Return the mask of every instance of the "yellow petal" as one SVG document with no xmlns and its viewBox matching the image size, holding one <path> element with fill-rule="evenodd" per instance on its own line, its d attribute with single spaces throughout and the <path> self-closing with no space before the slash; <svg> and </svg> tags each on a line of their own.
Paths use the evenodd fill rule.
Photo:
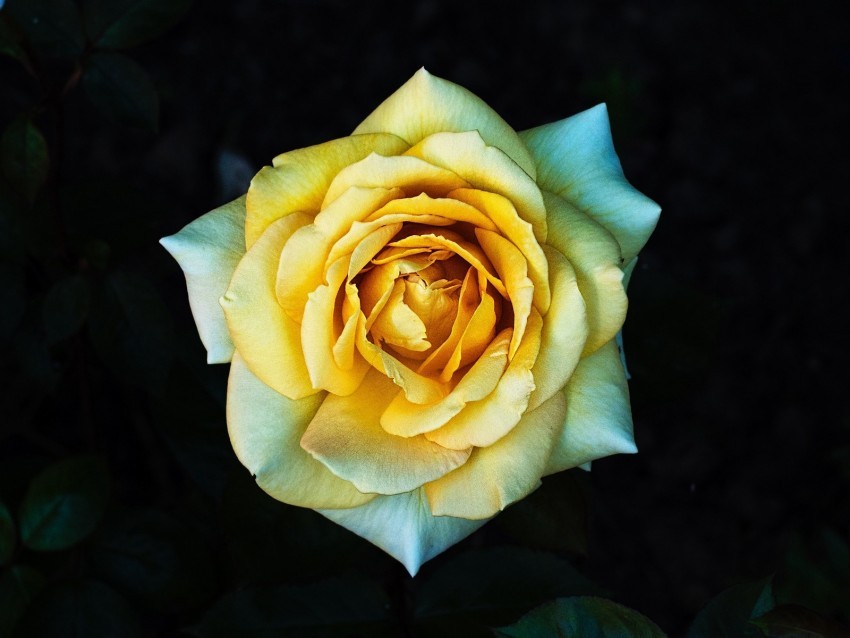
<svg viewBox="0 0 850 638">
<path fill-rule="evenodd" d="M 403 393 L 398 393 L 381 416 L 381 425 L 388 432 L 395 435 L 406 437 L 414 436 L 434 430 L 442 426 L 471 402 L 483 399 L 493 391 L 502 376 L 508 361 L 508 346 L 511 336 L 511 329 L 505 329 L 493 340 L 481 356 L 471 367 L 455 387 L 444 399 L 430 405 L 416 405 L 407 400 Z"/>
<path fill-rule="evenodd" d="M 546 212 L 539 188 L 533 179 L 503 152 L 494 146 L 488 146 L 476 130 L 462 133 L 436 133 L 424 139 L 405 152 L 405 156 L 421 158 L 431 164 L 451 171 L 475 188 L 500 194 L 510 199 L 521 217 L 532 225 L 537 241 L 545 241 L 547 234 Z"/>
<path fill-rule="evenodd" d="M 386 100 L 355 129 L 355 133 L 379 132 L 384 131 L 393 133 L 413 144 L 434 133 L 445 131 L 459 132 L 477 130 L 488 144 L 498 147 L 531 176 L 535 177 L 534 162 L 515 131 L 483 101 L 465 88 L 430 74 L 423 68 Z"/>
<path fill-rule="evenodd" d="M 245 226 L 245 238 L 247 247 L 251 246 L 272 222 L 293 212 L 315 213 L 319 210 L 328 187 L 337 173 L 345 167 L 364 158 L 373 152 L 392 155 L 403 152 L 408 146 L 402 139 L 387 133 L 376 133 L 365 135 L 356 135 L 293 151 L 278 156 L 273 160 L 274 167 L 264 167 L 252 180 L 247 196 L 247 216 Z"/>
<path fill-rule="evenodd" d="M 415 576 L 422 564 L 468 536 L 484 524 L 487 520 L 471 520 L 446 516 L 435 517 L 431 514 L 423 488 L 391 496 L 378 496 L 365 505 L 348 509 L 317 510 L 324 516 L 374 544 L 401 562 L 411 575 Z"/>
<path fill-rule="evenodd" d="M 376 154 L 372 154 L 340 171 L 328 187 L 321 209 L 326 208 L 350 187 L 371 188 L 401 188 L 409 196 L 414 196 L 424 192 L 439 197 L 457 188 L 468 187 L 468 183 L 451 171 L 431 164 L 415 157 L 400 156 L 388 157 Z"/>
<path fill-rule="evenodd" d="M 579 288 L 585 301 L 589 332 L 583 355 L 590 354 L 613 338 L 622 326 L 625 319 L 628 303 L 622 280 L 623 276 L 619 246 L 613 236 L 602 227 L 559 196 L 544 191 L 544 196 L 550 215 L 550 233 L 547 243 L 566 256 L 575 270 Z"/>
<path fill-rule="evenodd" d="M 613 234 L 622 249 L 623 256 L 628 260 L 638 253 L 654 229 L 660 213 L 660 207 L 631 186 L 624 177 L 621 166 L 614 149 L 605 104 L 600 105 L 566 119 L 522 132 L 520 135 L 532 153 L 539 172 L 538 182 L 543 188 L 560 195 L 600 223 Z"/>
<path fill-rule="evenodd" d="M 590 356 L 581 360 L 563 393 L 566 399 L 567 409 L 563 424 L 559 429 L 559 437 L 546 467 L 546 475 L 581 465 L 594 460 L 617 453 L 635 453 L 637 449 L 634 442 L 628 388 L 616 343 L 611 341 Z"/>
<path fill-rule="evenodd" d="M 424 323 L 404 302 L 405 280 L 397 279 L 386 303 L 378 315 L 372 326 L 372 334 L 375 339 L 409 350 L 422 351 L 430 348 Z"/>
<path fill-rule="evenodd" d="M 267 385 L 291 399 L 299 399 L 316 392 L 309 379 L 301 348 L 301 326 L 289 317 L 278 304 L 274 289 L 279 257 L 283 246 L 296 230 L 311 220 L 309 215 L 295 213 L 272 223 L 239 263 L 227 291 L 221 300 L 229 331 L 237 349 L 252 372 Z"/>
<path fill-rule="evenodd" d="M 489 447 L 476 449 L 464 465 L 443 477 L 424 486 L 432 513 L 436 516 L 452 516 L 473 519 L 485 519 L 494 515 L 512 503 L 526 496 L 538 486 L 546 468 L 546 462 L 557 439 L 560 424 L 566 409 L 564 396 L 558 393 L 535 410 L 526 413 L 510 433 Z"/>
<path fill-rule="evenodd" d="M 578 288 L 574 269 L 563 255 L 550 246 L 544 247 L 549 265 L 552 300 L 549 311 L 543 318 L 543 325 L 540 352 L 532 370 L 536 388 L 529 401 L 528 411 L 534 409 L 562 389 L 572 374 L 580 358 L 588 333 L 587 319 L 584 300 Z"/>
<path fill-rule="evenodd" d="M 228 434 L 239 461 L 254 475 L 259 486 L 276 499 L 296 506 L 314 508 L 347 508 L 359 506 L 373 499 L 374 495 L 360 493 L 348 482 L 338 478 L 301 448 L 300 443 L 301 437 L 324 399 L 325 395 L 320 393 L 295 401 L 289 399 L 271 389 L 254 376 L 237 351 L 232 361 L 228 383 L 227 408 Z"/>
<path fill-rule="evenodd" d="M 212 211 L 192 222 L 176 234 L 159 240 L 161 244 L 176 259 L 185 275 L 191 310 L 201 339 L 208 353 L 207 363 L 224 363 L 231 360 L 234 348 L 219 301 L 220 297 L 225 293 L 235 270 L 244 253 L 245 197 L 240 198 Z"/>
<path fill-rule="evenodd" d="M 372 221 L 384 215 L 401 214 L 431 217 L 438 216 L 455 221 L 464 222 L 489 230 L 495 231 L 499 229 L 494 221 L 475 207 L 457 198 L 432 198 L 424 192 L 414 197 L 397 199 L 390 202 L 370 216 L 366 221 Z M 450 193 L 457 193 L 476 192 L 469 189 L 458 189 Z M 429 220 L 422 223 L 431 223 Z"/>
<path fill-rule="evenodd" d="M 516 427 L 527 410 L 529 398 L 535 387 L 533 375 L 531 371 L 539 352 L 541 340 L 542 320 L 536 310 L 532 310 L 524 339 L 492 393 L 479 401 L 472 402 L 440 428 L 426 433 L 426 438 L 450 449 L 464 449 L 469 446 L 484 447 L 494 444 Z"/>
<path fill-rule="evenodd" d="M 447 450 L 428 441 L 422 436 L 406 438 L 389 434 L 380 427 L 380 416 L 397 391 L 392 382 L 383 375 L 371 370 L 355 393 L 345 397 L 329 395 L 320 407 L 301 440 L 301 446 L 338 476 L 352 483 L 361 492 L 396 494 L 412 490 L 447 473 L 463 464 L 469 456 L 470 450 Z"/>
</svg>

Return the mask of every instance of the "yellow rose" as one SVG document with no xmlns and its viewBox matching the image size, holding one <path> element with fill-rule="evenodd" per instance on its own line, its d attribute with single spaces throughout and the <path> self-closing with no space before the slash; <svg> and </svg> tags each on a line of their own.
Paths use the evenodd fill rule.
<svg viewBox="0 0 850 638">
<path fill-rule="evenodd" d="M 314 509 L 387 551 L 415 574 L 421 564 L 473 532 L 502 509 L 533 491 L 542 477 L 615 453 L 635 453 L 626 381 L 615 339 L 625 319 L 627 301 L 623 278 L 656 225 L 660 207 L 628 185 L 614 151 L 604 104 L 553 124 L 517 133 L 473 93 L 422 70 L 375 110 L 349 137 L 279 155 L 255 176 L 245 196 L 203 216 L 161 242 L 185 272 L 192 311 L 210 363 L 231 362 L 227 407 L 228 430 L 236 454 L 266 492 L 283 502 Z"/>
</svg>

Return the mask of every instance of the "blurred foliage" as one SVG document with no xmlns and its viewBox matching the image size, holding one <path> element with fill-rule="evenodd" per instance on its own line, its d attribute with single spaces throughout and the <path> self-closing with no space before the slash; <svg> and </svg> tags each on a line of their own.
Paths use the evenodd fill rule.
<svg viewBox="0 0 850 638">
<path fill-rule="evenodd" d="M 574 470 L 545 478 L 541 487 L 474 535 L 431 562 L 412 580 L 395 560 L 315 512 L 282 504 L 264 494 L 232 455 L 225 422 L 226 366 L 208 366 L 191 322 L 178 270 L 155 242 L 181 218 L 158 186 L 127 172 L 94 171 L 68 149 L 83 144 L 106 165 L 113 156 L 101 149 L 104 136 L 148 144 L 162 163 L 162 181 L 182 139 L 159 113 L 171 92 L 147 68 L 158 42 L 190 9 L 192 0 L 9 0 L 0 4 L 0 71 L 16 79 L 4 96 L 0 133 L 0 275 L 7 291 L 0 314 L 0 346 L 4 409 L 0 443 L 0 637 L 133 636 L 389 636 L 663 636 L 659 627 L 629 604 L 628 592 L 610 591 L 604 574 L 587 577 L 589 559 L 600 549 L 593 535 L 595 516 L 607 506 L 596 502 L 588 474 Z M 846 637 L 850 610 L 850 563 L 846 530 L 809 520 L 790 536 L 774 576 L 733 585 L 742 574 L 728 574 L 729 589 L 716 594 L 690 624 L 689 638 L 733 636 Z M 642 401 L 672 409 L 709 376 L 718 355 L 716 345 L 731 316 L 727 303 L 680 278 L 654 274 L 635 277 L 629 294 L 636 302 L 625 335 L 630 367 L 642 389 Z M 652 125 L 642 102 L 651 81 L 613 63 L 575 88 L 583 100 L 608 101 L 615 128 L 628 139 Z M 218 152 L 223 190 L 238 192 L 248 161 L 226 150 Z M 850 494 L 850 428 L 829 457 L 832 475 Z M 416 19 L 428 22 L 427 6 Z"/>
</svg>

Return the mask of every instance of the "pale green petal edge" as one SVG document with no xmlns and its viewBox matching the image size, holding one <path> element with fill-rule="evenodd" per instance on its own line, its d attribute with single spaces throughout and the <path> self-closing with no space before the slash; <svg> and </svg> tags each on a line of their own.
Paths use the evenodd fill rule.
<svg viewBox="0 0 850 638">
<path fill-rule="evenodd" d="M 645 244 L 655 227 L 661 210 L 659 205 L 635 189 L 626 179 L 614 148 L 606 105 L 601 104 L 565 119 L 518 133 L 535 159 L 540 186 L 563 197 L 600 223 L 615 236 L 627 262 L 636 255 Z"/>
<path fill-rule="evenodd" d="M 245 195 L 200 217 L 175 234 L 161 239 L 160 244 L 175 258 L 185 275 L 191 310 L 202 342 L 208 352 L 207 363 L 225 363 L 231 360 L 234 350 L 219 299 L 226 292 L 235 269 L 245 253 L 244 227 L 245 223 Z"/>
<path fill-rule="evenodd" d="M 341 525 L 385 551 L 403 564 L 411 576 L 415 576 L 422 564 L 464 539 L 490 520 L 470 520 L 446 516 L 436 517 L 431 514 L 423 487 L 410 492 L 389 496 L 380 496 L 360 507 L 334 510 L 318 509 L 319 513 L 334 522 Z"/>
</svg>

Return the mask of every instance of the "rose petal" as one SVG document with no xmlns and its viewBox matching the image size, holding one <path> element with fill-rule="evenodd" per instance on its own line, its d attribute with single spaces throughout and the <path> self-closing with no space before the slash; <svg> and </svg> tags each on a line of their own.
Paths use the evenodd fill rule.
<svg viewBox="0 0 850 638">
<path fill-rule="evenodd" d="M 612 339 L 621 328 L 625 319 L 628 303 L 622 280 L 621 259 L 618 245 L 611 234 L 560 196 L 544 191 L 544 196 L 550 215 L 550 234 L 547 243 L 566 256 L 575 270 L 579 288 L 585 301 L 589 331 L 583 354 L 588 355 Z"/>
<path fill-rule="evenodd" d="M 611 341 L 590 356 L 581 360 L 564 391 L 567 406 L 564 424 L 559 430 L 559 438 L 546 467 L 544 476 L 574 467 L 599 458 L 619 453 L 635 453 L 637 449 L 634 442 L 628 388 L 616 343 Z"/>
<path fill-rule="evenodd" d="M 254 475 L 259 486 L 276 499 L 297 506 L 313 508 L 355 507 L 373 499 L 374 495 L 360 493 L 348 482 L 338 478 L 300 447 L 301 437 L 326 395 L 320 393 L 295 401 L 289 399 L 271 389 L 254 376 L 237 351 L 232 361 L 228 383 L 227 410 L 227 423 L 231 442 L 239 460 Z"/>
<path fill-rule="evenodd" d="M 400 561 L 406 568 L 411 576 L 415 576 L 422 564 L 468 536 L 484 524 L 487 520 L 469 520 L 447 516 L 436 517 L 431 514 L 424 492 L 421 488 L 409 492 L 390 496 L 379 496 L 365 505 L 349 509 L 318 510 L 322 515 L 364 538 Z"/>
<path fill-rule="evenodd" d="M 538 355 L 541 341 L 542 320 L 536 310 L 531 311 L 525 336 L 492 393 L 479 401 L 472 402 L 440 428 L 426 433 L 425 437 L 449 449 L 464 449 L 470 446 L 483 447 L 493 445 L 517 426 L 527 409 L 529 398 L 535 387 L 532 368 Z"/>
<path fill-rule="evenodd" d="M 272 222 L 293 212 L 315 213 L 319 211 L 327 189 L 336 174 L 345 167 L 366 157 L 373 152 L 392 155 L 402 152 L 409 146 L 401 139 L 388 133 L 376 133 L 365 135 L 356 135 L 285 153 L 274 158 L 272 167 L 265 167 L 253 178 L 247 194 L 247 216 L 245 224 L 245 243 L 249 248 Z"/>
<path fill-rule="evenodd" d="M 472 450 L 447 450 L 427 440 L 422 436 L 406 438 L 389 434 L 380 426 L 380 417 L 397 390 L 390 379 L 371 369 L 355 393 L 346 397 L 328 395 L 302 437 L 301 446 L 339 477 L 351 482 L 361 492 L 396 494 L 412 490 L 445 474 L 463 464 Z"/>
<path fill-rule="evenodd" d="M 405 152 L 405 156 L 421 158 L 431 164 L 451 171 L 475 188 L 500 194 L 510 199 L 521 217 L 532 225 L 537 240 L 545 241 L 547 234 L 546 212 L 539 188 L 534 179 L 499 148 L 487 145 L 478 132 L 474 130 L 462 133 L 436 133 L 424 139 Z"/>
<path fill-rule="evenodd" d="M 655 228 L 661 207 L 628 184 L 614 149 L 605 104 L 600 105 L 566 119 L 521 132 L 520 136 L 526 144 L 534 157 L 538 172 L 538 182 L 542 188 L 560 195 L 599 222 L 615 236 L 621 247 L 624 258 L 628 261 L 639 252 Z"/>
<path fill-rule="evenodd" d="M 458 132 L 476 130 L 487 143 L 499 148 L 533 178 L 536 176 L 534 162 L 515 131 L 481 99 L 466 89 L 446 80 L 432 75 L 422 68 L 406 83 L 386 100 L 355 129 L 354 133 L 387 132 L 394 133 L 412 145 L 432 134 L 447 131 Z"/>
<path fill-rule="evenodd" d="M 274 289 L 279 257 L 282 247 L 299 228 L 311 221 L 311 216 L 300 213 L 294 213 L 272 223 L 241 260 L 221 301 L 229 330 L 237 349 L 252 372 L 270 387 L 291 399 L 299 399 L 316 392 L 309 378 L 301 347 L 301 326 L 290 318 L 278 304 Z"/>
<path fill-rule="evenodd" d="M 439 216 L 451 220 L 469 223 L 475 226 L 494 231 L 498 230 L 497 225 L 489 217 L 472 205 L 457 198 L 432 198 L 426 192 L 413 197 L 392 200 L 364 221 L 373 221 L 385 215 L 400 214 L 424 216 L 428 218 Z M 472 189 L 457 189 L 449 193 L 479 192 Z M 426 221 L 422 223 L 432 223 Z"/>
<path fill-rule="evenodd" d="M 245 197 L 240 198 L 212 211 L 190 223 L 174 235 L 160 239 L 160 243 L 175 259 L 185 274 L 191 310 L 201 339 L 208 353 L 207 363 L 225 363 L 231 360 L 234 346 L 228 331 L 224 314 L 218 300 L 226 291 L 233 273 L 244 254 Z"/>
<path fill-rule="evenodd" d="M 526 412 L 511 432 L 489 447 L 475 449 L 467 462 L 459 468 L 424 487 L 432 513 L 436 516 L 452 516 L 473 519 L 487 519 L 514 502 L 526 496 L 539 486 L 547 461 L 557 440 L 560 429 L 558 424 L 563 418 L 566 408 L 563 393 L 558 393 L 532 412 Z"/>
</svg>

